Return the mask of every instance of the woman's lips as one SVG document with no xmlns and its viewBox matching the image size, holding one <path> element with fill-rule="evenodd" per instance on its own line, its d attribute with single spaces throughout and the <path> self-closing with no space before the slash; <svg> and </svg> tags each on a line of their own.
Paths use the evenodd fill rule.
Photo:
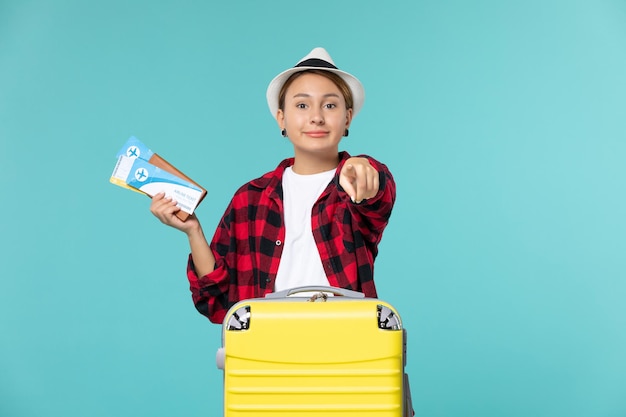
<svg viewBox="0 0 626 417">
<path fill-rule="evenodd" d="M 306 135 L 311 137 L 318 138 L 323 137 L 328 135 L 328 131 L 309 131 L 305 132 Z"/>
</svg>

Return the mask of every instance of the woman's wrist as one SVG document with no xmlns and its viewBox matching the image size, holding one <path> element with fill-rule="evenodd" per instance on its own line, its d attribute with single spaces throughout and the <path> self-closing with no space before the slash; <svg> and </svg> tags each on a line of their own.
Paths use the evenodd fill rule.
<svg viewBox="0 0 626 417">
<path fill-rule="evenodd" d="M 205 240 L 204 234 L 202 228 L 199 223 L 189 229 L 185 231 L 190 242 L 195 241 L 201 240 Z"/>
</svg>

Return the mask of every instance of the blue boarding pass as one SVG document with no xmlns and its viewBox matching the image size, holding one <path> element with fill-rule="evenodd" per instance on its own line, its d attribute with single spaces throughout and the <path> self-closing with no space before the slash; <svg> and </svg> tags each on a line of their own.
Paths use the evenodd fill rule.
<svg viewBox="0 0 626 417">
<path fill-rule="evenodd" d="M 163 192 L 166 196 L 171 198 L 177 202 L 177 206 L 191 215 L 199 203 L 203 193 L 203 190 L 192 183 L 185 180 L 149 163 L 141 158 L 136 158 L 133 163 L 126 179 L 126 184 L 150 196 Z"/>
<path fill-rule="evenodd" d="M 135 137 L 130 137 L 117 154 L 117 162 L 110 179 L 110 183 L 145 194 L 151 197 L 161 192 L 176 201 L 179 208 L 187 214 L 192 214 L 204 196 L 205 191 L 195 184 L 150 163 L 152 156 L 156 161 L 159 157 L 144 144 Z"/>
</svg>

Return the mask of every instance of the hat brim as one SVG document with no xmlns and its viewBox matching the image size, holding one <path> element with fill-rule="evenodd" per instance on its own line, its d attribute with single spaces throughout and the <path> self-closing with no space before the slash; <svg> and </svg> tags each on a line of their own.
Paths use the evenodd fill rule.
<svg viewBox="0 0 626 417">
<path fill-rule="evenodd" d="M 294 67 L 284 71 L 275 77 L 270 83 L 267 89 L 266 96 L 270 112 L 275 119 L 279 108 L 278 98 L 281 89 L 285 82 L 295 73 L 310 70 L 320 70 L 332 72 L 340 76 L 347 84 L 351 91 L 353 98 L 353 117 L 359 112 L 364 102 L 365 96 L 364 88 L 359 80 L 352 75 L 344 71 L 338 69 L 312 66 L 303 66 L 299 67 Z"/>
</svg>

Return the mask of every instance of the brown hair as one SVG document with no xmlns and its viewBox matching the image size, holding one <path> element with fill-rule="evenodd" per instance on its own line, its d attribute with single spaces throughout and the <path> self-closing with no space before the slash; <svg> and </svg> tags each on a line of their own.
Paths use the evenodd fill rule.
<svg viewBox="0 0 626 417">
<path fill-rule="evenodd" d="M 278 109 L 284 110 L 285 97 L 287 89 L 295 79 L 304 74 L 315 74 L 323 76 L 329 79 L 338 87 L 344 98 L 346 105 L 346 109 L 353 109 L 353 101 L 352 92 L 347 84 L 342 77 L 335 73 L 330 71 L 313 69 L 310 69 L 294 73 L 287 79 L 281 88 L 278 98 Z"/>
</svg>

